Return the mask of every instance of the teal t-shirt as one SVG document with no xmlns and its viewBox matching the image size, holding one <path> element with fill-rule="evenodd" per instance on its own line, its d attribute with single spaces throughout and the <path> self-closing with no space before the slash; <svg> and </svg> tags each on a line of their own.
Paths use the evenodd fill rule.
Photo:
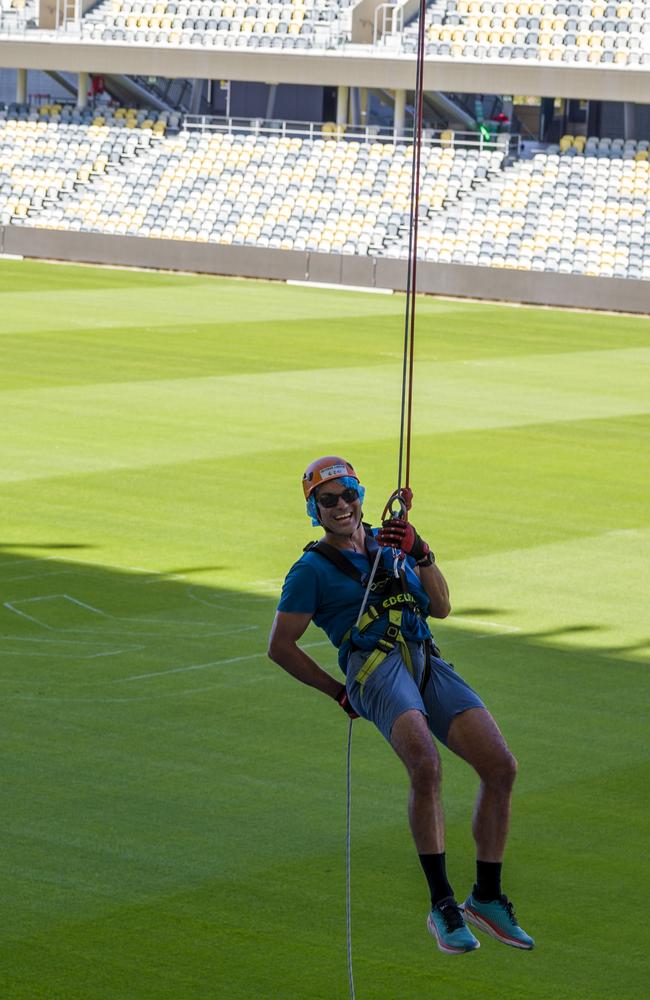
<svg viewBox="0 0 650 1000">
<path fill-rule="evenodd" d="M 344 672 L 349 652 L 349 643 L 342 640 L 347 631 L 355 625 L 364 595 L 368 576 L 371 570 L 370 560 L 366 554 L 341 550 L 362 575 L 362 583 L 357 582 L 345 574 L 327 559 L 316 552 L 308 551 L 292 566 L 284 582 L 278 610 L 282 612 L 312 615 L 314 623 L 324 631 L 330 640 L 339 650 L 339 663 Z M 432 635 L 424 619 L 407 609 L 402 614 L 402 634 L 408 641 L 422 641 Z M 413 596 L 423 616 L 429 612 L 429 599 L 414 569 L 414 561 L 408 556 L 404 565 L 408 590 Z M 355 643 L 356 648 L 372 649 L 386 629 L 386 615 L 382 615 Z M 389 573 L 393 568 L 392 548 L 383 548 L 382 553 L 382 564 Z M 381 602 L 381 597 L 370 594 L 368 604 L 375 604 Z"/>
</svg>

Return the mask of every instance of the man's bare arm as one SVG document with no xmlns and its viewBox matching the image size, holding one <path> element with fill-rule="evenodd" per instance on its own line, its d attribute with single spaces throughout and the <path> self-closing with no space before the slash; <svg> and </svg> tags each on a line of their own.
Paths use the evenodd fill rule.
<svg viewBox="0 0 650 1000">
<path fill-rule="evenodd" d="M 269 639 L 268 656 L 296 679 L 323 692 L 335 699 L 340 694 L 342 683 L 325 671 L 304 651 L 297 644 L 309 625 L 312 616 L 308 614 L 300 614 L 284 612 L 277 612 L 274 620 Z"/>
<path fill-rule="evenodd" d="M 448 586 L 444 577 L 437 565 L 434 562 L 431 566 L 417 567 L 416 571 L 420 578 L 421 583 L 430 601 L 429 615 L 436 618 L 445 618 L 450 614 L 451 608 Z"/>
</svg>

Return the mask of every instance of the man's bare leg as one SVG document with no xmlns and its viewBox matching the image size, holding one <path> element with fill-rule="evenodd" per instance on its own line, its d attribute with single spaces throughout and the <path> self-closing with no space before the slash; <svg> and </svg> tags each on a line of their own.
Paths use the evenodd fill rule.
<svg viewBox="0 0 650 1000">
<path fill-rule="evenodd" d="M 508 834 L 510 819 L 512 790 L 517 770 L 517 764 L 492 716 L 486 709 L 477 707 L 468 710 L 455 717 L 450 726 L 447 742 L 450 749 L 469 763 L 478 774 L 481 781 L 474 812 L 472 829 L 477 848 L 477 858 L 489 862 L 502 862 Z"/>
<path fill-rule="evenodd" d="M 391 744 L 407 769 L 410 781 L 409 805 L 408 809 L 411 831 L 419 854 L 438 854 L 444 852 L 444 819 L 440 795 L 441 779 L 440 758 L 423 714 L 417 710 L 410 710 L 400 715 L 394 723 L 391 734 Z"/>
<path fill-rule="evenodd" d="M 440 758 L 423 714 L 417 710 L 410 710 L 399 716 L 395 722 L 391 734 L 391 744 L 406 766 L 410 781 L 409 804 L 409 821 L 421 864 L 431 892 L 431 909 L 427 921 L 428 931 L 436 938 L 438 949 L 447 954 L 460 954 L 472 951 L 479 947 L 479 943 L 465 923 L 464 918 L 453 896 L 453 891 L 447 879 L 444 846 L 444 818 L 440 794 L 441 784 Z"/>
<path fill-rule="evenodd" d="M 512 789 L 516 775 L 516 761 L 490 713 L 485 708 L 472 708 L 454 718 L 448 734 L 448 747 L 472 765 L 480 777 L 480 786 L 473 817 L 473 831 L 477 849 L 477 882 L 464 904 L 464 913 L 468 922 L 508 945 L 525 950 L 532 950 L 535 941 L 518 925 L 512 904 L 501 891 L 501 868 L 509 827 Z"/>
</svg>

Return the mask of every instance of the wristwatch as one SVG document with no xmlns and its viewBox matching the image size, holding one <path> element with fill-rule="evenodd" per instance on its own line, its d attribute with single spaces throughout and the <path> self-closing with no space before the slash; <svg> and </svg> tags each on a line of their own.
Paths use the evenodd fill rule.
<svg viewBox="0 0 650 1000">
<path fill-rule="evenodd" d="M 420 560 L 416 562 L 416 566 L 423 568 L 429 567 L 435 563 L 435 557 L 433 552 L 430 549 L 429 552 Z"/>
</svg>

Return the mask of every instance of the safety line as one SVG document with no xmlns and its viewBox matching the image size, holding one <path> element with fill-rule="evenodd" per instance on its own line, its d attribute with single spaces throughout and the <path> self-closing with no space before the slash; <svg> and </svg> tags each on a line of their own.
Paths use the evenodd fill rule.
<svg viewBox="0 0 650 1000">
<path fill-rule="evenodd" d="M 355 1000 L 355 994 L 352 955 L 351 918 L 351 747 L 352 741 L 353 719 L 349 720 L 347 751 L 347 783 L 346 806 L 346 918 L 348 973 L 350 1000 Z"/>
<path fill-rule="evenodd" d="M 424 68 L 426 0 L 420 0 L 419 11 L 418 41 L 416 63 L 415 106 L 411 181 L 409 233 L 405 314 L 400 425 L 397 489 L 410 486 L 411 444 L 414 356 L 416 299 L 417 285 L 417 260 L 421 157 L 423 114 L 423 80 Z"/>
<path fill-rule="evenodd" d="M 426 0 L 420 0 L 415 92 L 415 107 L 411 183 L 407 281 L 405 309 L 398 470 L 396 492 L 395 496 L 399 496 L 401 489 L 410 485 L 412 413 L 415 331 L 415 316 L 417 281 L 417 251 L 423 111 L 423 89 Z M 351 917 L 351 752 L 353 719 L 349 721 L 347 752 L 346 837 L 346 919 L 348 975 L 350 1000 L 355 1000 L 352 952 Z M 357 621 L 357 627 L 363 614 L 381 554 L 381 547 L 378 552 L 370 575 Z"/>
</svg>

